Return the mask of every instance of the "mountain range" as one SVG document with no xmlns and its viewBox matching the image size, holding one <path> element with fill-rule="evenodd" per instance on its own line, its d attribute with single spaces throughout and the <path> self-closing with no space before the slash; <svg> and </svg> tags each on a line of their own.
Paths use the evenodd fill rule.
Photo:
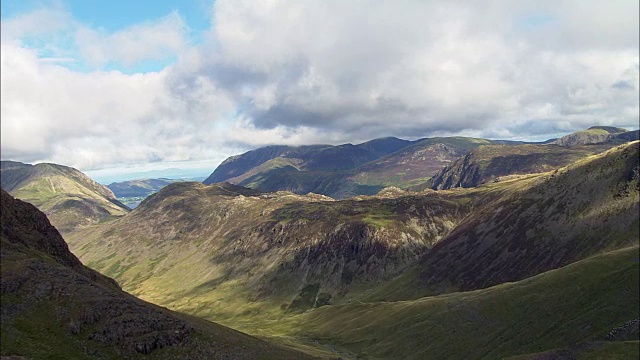
<svg viewBox="0 0 640 360">
<path fill-rule="evenodd" d="M 581 157 L 598 153 L 621 143 L 638 139 L 638 131 L 630 131 L 620 128 L 595 126 L 560 138 L 538 143 L 456 137 L 444 138 L 428 138 L 410 141 L 393 138 L 382 138 L 356 145 L 346 144 L 337 146 L 323 145 L 293 147 L 289 146 L 268 146 L 226 159 L 203 183 L 210 184 L 223 181 L 264 191 L 290 191 L 298 194 L 317 193 L 340 199 L 361 195 L 373 195 L 385 187 L 394 186 L 411 190 L 428 188 L 441 189 L 448 186 L 471 186 L 509 174 L 526 174 L 539 172 L 567 165 Z M 460 181 L 450 178 L 455 171 L 466 171 Z"/>
<path fill-rule="evenodd" d="M 109 275 L 128 293 L 161 307 L 163 316 L 144 310 L 134 311 L 136 316 L 178 317 L 191 332 L 188 339 L 214 338 L 222 328 L 207 319 L 258 338 L 233 332 L 247 341 L 245 358 L 270 358 L 255 351 L 259 343 L 271 357 L 367 358 L 380 359 L 543 358 L 638 358 L 640 203 L 640 144 L 637 133 L 606 127 L 595 127 L 539 144 L 468 138 L 435 138 L 410 141 L 387 137 L 356 145 L 268 146 L 225 160 L 205 182 L 173 182 L 148 197 L 133 212 L 71 227 L 63 236 L 74 254 L 91 268 L 105 275 L 91 274 L 115 291 L 120 291 Z M 11 306 L 30 304 L 25 316 L 36 313 L 29 291 L 10 293 Z M 182 340 L 163 342 L 154 354 L 182 354 Z M 105 354 L 135 354 L 134 347 L 114 342 Z M 20 336 L 8 338 L 3 328 L 3 343 L 9 338 L 13 355 L 20 355 Z M 5 241 L 3 237 L 3 327 L 5 303 Z M 7 170 L 29 167 L 24 164 L 7 163 Z M 3 230 L 11 223 L 3 217 Z"/>
</svg>

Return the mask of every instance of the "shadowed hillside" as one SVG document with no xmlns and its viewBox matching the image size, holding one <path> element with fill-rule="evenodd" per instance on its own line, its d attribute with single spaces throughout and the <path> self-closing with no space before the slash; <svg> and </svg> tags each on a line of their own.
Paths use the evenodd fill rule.
<svg viewBox="0 0 640 360">
<path fill-rule="evenodd" d="M 318 193 L 338 199 L 343 199 L 359 195 L 373 195 L 385 187 L 394 186 L 405 188 L 425 182 L 440 170 L 470 150 L 484 144 L 520 144 L 513 142 L 459 137 L 422 139 L 411 142 L 394 138 L 377 139 L 355 146 L 350 144 L 326 148 L 320 151 L 313 147 L 290 148 L 276 147 L 267 147 L 229 158 L 216 170 L 205 184 L 209 184 L 213 180 L 222 180 L 263 191 L 289 191 L 297 194 Z M 369 157 L 358 157 L 364 161 L 355 161 L 352 155 L 347 155 L 355 151 L 359 152 L 368 151 Z M 257 159 L 263 161 L 253 167 L 247 165 Z M 233 170 L 233 174 L 240 174 L 233 177 L 220 176 Z M 268 159 L 257 156 L 261 154 L 275 155 Z M 313 148 L 313 152 L 306 148 Z M 274 153 L 276 149 L 282 150 Z"/>
<path fill-rule="evenodd" d="M 291 146 L 269 146 L 250 151 L 240 155 L 230 157 L 217 167 L 211 175 L 203 183 L 210 184 L 227 181 L 233 183 L 240 183 L 248 177 L 257 173 L 256 168 L 260 167 L 262 171 L 277 167 L 279 163 L 283 161 L 288 163 L 292 162 L 298 164 L 301 170 L 312 171 L 333 171 L 350 169 L 401 149 L 411 144 L 413 142 L 392 137 L 376 139 L 358 145 L 346 144 L 335 146 L 329 145 Z M 275 164 L 272 160 L 278 160 Z M 269 162 L 274 163 L 268 166 Z"/>
<path fill-rule="evenodd" d="M 78 259 L 70 253 L 64 240 L 43 214 L 32 205 L 13 198 L 2 189 L 1 193 L 2 319 L 1 355 L 22 355 L 35 359 L 68 358 L 79 359 L 110 358 L 136 358 L 151 354 L 160 359 L 179 357 L 197 359 L 223 358 L 236 359 L 305 358 L 303 354 L 281 348 L 215 324 L 186 317 L 137 299 L 122 291 L 114 281 L 82 265 Z"/>
<path fill-rule="evenodd" d="M 285 319 L 268 329 L 271 334 L 281 336 L 293 335 L 316 339 L 322 343 L 372 359 L 497 359 L 524 354 L 539 353 L 517 359 L 637 359 L 640 353 L 637 328 L 639 293 L 639 276 L 638 247 L 635 246 L 595 256 L 556 270 L 514 283 L 507 283 L 482 290 L 422 298 L 410 301 L 355 303 L 324 307 Z M 627 325 L 636 323 L 635 331 Z"/>
</svg>

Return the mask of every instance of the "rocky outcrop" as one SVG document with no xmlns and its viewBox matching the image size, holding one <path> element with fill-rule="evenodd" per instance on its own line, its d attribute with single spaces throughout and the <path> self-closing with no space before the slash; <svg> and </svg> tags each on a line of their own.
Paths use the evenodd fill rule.
<svg viewBox="0 0 640 360">
<path fill-rule="evenodd" d="M 550 144 L 544 144 L 498 145 L 483 145 L 469 152 L 442 170 L 426 182 L 424 186 L 435 190 L 450 189 L 460 187 L 466 188 L 478 186 L 485 183 L 498 182 L 516 176 L 550 171 L 572 163 L 584 157 L 600 153 L 616 146 L 617 142 L 595 145 L 566 147 Z"/>
<path fill-rule="evenodd" d="M 640 319 L 635 319 L 627 322 L 620 326 L 613 329 L 609 332 L 605 338 L 608 341 L 635 341 L 639 340 L 639 331 Z"/>
</svg>

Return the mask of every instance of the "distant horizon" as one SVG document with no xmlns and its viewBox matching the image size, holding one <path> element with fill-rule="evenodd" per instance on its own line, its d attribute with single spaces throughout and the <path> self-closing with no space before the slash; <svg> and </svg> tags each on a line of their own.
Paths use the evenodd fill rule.
<svg viewBox="0 0 640 360">
<path fill-rule="evenodd" d="M 78 169 L 95 181 L 101 184 L 106 185 L 116 182 L 135 180 L 152 179 L 165 177 L 169 179 L 182 179 L 205 178 L 209 176 L 223 161 L 229 157 L 242 154 L 263 147 L 284 145 L 286 144 L 270 144 L 252 148 L 229 155 L 221 160 L 211 161 L 191 161 L 169 162 L 159 162 L 140 164 L 131 164 L 123 166 L 98 169 Z M 501 140 L 531 142 L 543 142 L 561 137 L 572 133 L 558 133 L 551 137 L 545 137 L 522 139 L 485 138 L 489 140 Z M 408 139 L 396 136 L 387 136 L 351 143 L 355 145 L 361 144 L 372 140 L 393 137 L 404 140 L 414 141 L 420 139 L 424 139 L 440 137 L 458 137 L 458 135 L 450 135 L 448 136 L 420 136 Z M 328 145 L 333 146 L 343 145 L 348 143 L 324 144 L 311 144 L 293 145 L 288 146 Z M 638 131 L 640 126 L 629 126 L 625 128 L 629 131 Z M 41 163 L 51 163 L 51 161 L 40 161 L 27 164 L 35 165 Z M 56 162 L 56 164 L 73 167 L 67 164 Z M 593 125 L 581 130 L 596 126 L 609 126 L 607 125 Z M 16 161 L 15 159 L 3 159 L 1 161 Z M 202 164 L 213 164 L 213 166 L 206 166 Z M 473 136 L 461 136 L 464 137 L 475 137 Z"/>
</svg>

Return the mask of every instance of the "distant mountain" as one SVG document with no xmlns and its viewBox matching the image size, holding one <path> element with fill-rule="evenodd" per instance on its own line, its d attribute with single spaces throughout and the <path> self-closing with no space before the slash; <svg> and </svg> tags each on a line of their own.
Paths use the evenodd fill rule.
<svg viewBox="0 0 640 360">
<path fill-rule="evenodd" d="M 451 137 L 447 138 L 429 138 L 418 141 L 398 151 L 360 166 L 349 173 L 347 179 L 358 184 L 372 186 L 395 186 L 406 188 L 425 180 L 472 149 L 482 145 L 493 144 L 497 141 L 482 139 L 458 137 Z"/>
<path fill-rule="evenodd" d="M 408 187 L 425 181 L 441 169 L 471 149 L 484 144 L 504 143 L 517 144 L 519 143 L 470 138 L 452 137 L 450 138 L 433 138 L 410 141 L 393 138 L 378 139 L 357 145 L 327 146 L 323 145 L 294 148 L 282 146 L 272 146 L 251 151 L 225 160 L 204 183 L 209 184 L 221 181 L 225 181 L 265 191 L 289 191 L 299 194 L 313 192 L 339 199 L 360 195 L 373 195 L 386 186 Z"/>
<path fill-rule="evenodd" d="M 570 347 L 584 341 L 606 340 L 607 333 L 637 318 L 638 291 L 637 251 L 640 235 L 639 141 L 609 148 L 604 144 L 605 151 L 594 155 L 588 151 L 568 165 L 547 171 L 508 177 L 469 188 L 415 192 L 389 187 L 372 196 L 359 196 L 340 201 L 318 194 L 298 195 L 283 191 L 268 193 L 227 183 L 204 184 L 184 182 L 171 184 L 143 201 L 138 209 L 117 220 L 74 232 L 67 241 L 85 263 L 120 281 L 124 289 L 160 305 L 222 323 L 253 334 L 332 350 L 346 357 L 396 358 L 458 358 L 466 356 L 498 358 Z M 431 341 L 422 341 L 411 347 L 400 346 L 426 337 L 429 332 Z M 497 144 L 474 147 L 471 152 L 485 147 L 505 150 Z M 520 144 L 526 157 L 528 147 L 541 145 Z M 555 158 L 563 153 L 545 149 Z M 579 156 L 575 149 L 566 157 Z M 556 144 L 550 148 L 568 151 Z"/>
<path fill-rule="evenodd" d="M 593 126 L 586 130 L 578 131 L 562 137 L 553 142 L 554 144 L 567 147 L 582 145 L 595 144 L 606 142 L 618 138 L 628 141 L 638 140 L 638 131 L 628 131 L 627 129 L 607 126 Z"/>
<path fill-rule="evenodd" d="M 3 160 L 0 164 L 1 188 L 16 197 L 31 203 L 47 214 L 54 225 L 62 232 L 67 233 L 79 227 L 112 219 L 124 215 L 129 212 L 128 208 L 118 201 L 113 193 L 107 188 L 92 180 L 76 169 L 56 164 L 44 163 L 33 165 Z"/>
<path fill-rule="evenodd" d="M 116 182 L 121 182 L 133 180 L 162 178 L 169 179 L 173 179 L 189 181 L 202 181 L 207 178 L 211 171 L 207 169 L 191 168 L 167 168 L 167 169 L 143 171 L 137 171 L 133 172 L 114 169 L 90 170 L 85 172 L 87 175 L 96 181 L 104 185 Z"/>
<path fill-rule="evenodd" d="M 156 179 L 142 179 L 119 182 L 115 182 L 108 185 L 107 186 L 114 194 L 117 198 L 138 197 L 146 197 L 158 191 L 164 187 L 174 182 L 181 181 L 183 180 L 160 178 Z"/>
<path fill-rule="evenodd" d="M 374 140 L 357 145 L 347 144 L 335 146 L 330 145 L 292 146 L 269 146 L 250 151 L 241 155 L 233 156 L 227 159 L 217 167 L 213 173 L 203 183 L 208 184 L 226 181 L 238 183 L 245 179 L 244 174 L 259 166 L 277 158 L 281 158 L 278 164 L 274 163 L 275 167 L 283 161 L 295 163 L 297 169 L 307 171 L 333 171 L 350 169 L 396 151 L 413 143 L 409 141 L 391 137 Z M 274 166 L 263 167 L 262 171 L 274 168 Z"/>
<path fill-rule="evenodd" d="M 191 318 L 142 301 L 120 290 L 116 282 L 84 266 L 68 249 L 64 240 L 42 212 L 33 206 L 12 197 L 1 189 L 1 227 L 0 238 L 2 245 L 2 332 L 0 346 L 1 357 L 40 359 L 146 358 L 151 352 L 156 359 L 172 359 L 176 358 L 203 359 L 219 358 L 238 359 L 259 358 L 263 359 L 310 358 L 304 354 L 282 348 L 215 324 Z"/>
<path fill-rule="evenodd" d="M 145 200 L 136 211 L 91 233 L 78 232 L 69 241 L 85 261 L 115 277 L 129 290 L 161 304 L 173 304 L 178 294 L 189 293 L 197 303 L 216 302 L 220 317 L 237 315 L 238 308 L 220 305 L 219 295 L 248 294 L 255 300 L 278 299 L 277 306 L 286 309 L 302 309 L 344 301 L 363 287 L 372 287 L 424 260 L 426 284 L 409 288 L 436 293 L 445 289 L 465 290 L 490 286 L 503 281 L 516 281 L 590 256 L 600 250 L 634 245 L 637 239 L 638 194 L 633 176 L 638 143 L 636 142 L 579 162 L 558 172 L 487 184 L 483 187 L 445 192 L 405 193 L 400 190 L 386 191 L 377 196 L 337 201 L 315 194 L 303 196 L 285 192 L 265 193 L 229 184 L 201 185 L 194 183 L 173 183 Z M 609 211 L 602 218 L 576 223 L 574 217 L 586 216 L 604 207 Z M 179 304 L 183 311 L 199 314 L 211 308 L 193 308 L 190 301 Z M 148 268 L 135 266 L 141 259 L 149 259 Z M 158 282 L 172 285 L 157 292 Z M 252 305 L 259 309 L 266 304 L 257 302 Z M 87 243 L 95 244 L 92 250 L 83 246 Z M 544 245 L 532 247 L 530 240 Z M 481 264 L 492 271 L 476 268 Z M 105 240 L 98 245 L 97 238 Z M 577 246 L 583 240 L 589 243 Z"/>
<path fill-rule="evenodd" d="M 459 187 L 467 188 L 490 182 L 495 182 L 518 176 L 549 171 L 572 163 L 584 157 L 601 153 L 615 146 L 615 144 L 608 143 L 595 145 L 566 147 L 550 144 L 525 144 L 516 146 L 498 145 L 484 145 L 470 151 L 450 165 L 444 168 L 422 185 L 415 186 L 411 189 L 418 190 L 430 187 L 435 190 L 448 189 Z"/>
</svg>

